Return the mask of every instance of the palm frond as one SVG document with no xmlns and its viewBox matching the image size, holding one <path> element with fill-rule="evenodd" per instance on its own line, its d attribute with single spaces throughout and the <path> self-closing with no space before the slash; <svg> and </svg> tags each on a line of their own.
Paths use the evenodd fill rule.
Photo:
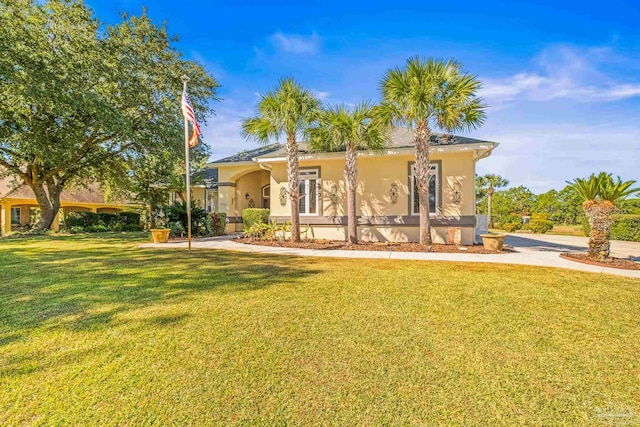
<svg viewBox="0 0 640 427">
<path fill-rule="evenodd" d="M 390 124 L 388 119 L 392 116 L 386 115 L 383 120 L 375 120 L 374 115 L 377 108 L 368 101 L 364 101 L 354 107 L 349 107 L 343 104 L 328 107 L 319 115 L 317 125 L 312 128 L 309 133 L 309 143 L 313 149 L 324 151 L 342 151 L 349 147 L 356 150 L 361 149 L 380 149 L 388 144 Z"/>
<path fill-rule="evenodd" d="M 274 89 L 261 94 L 256 110 L 256 115 L 252 118 L 245 119 L 242 124 L 242 134 L 244 138 L 252 138 L 264 144 L 276 140 L 284 135 L 288 138 L 300 138 L 317 118 L 317 111 L 321 109 L 321 102 L 309 91 L 305 89 L 292 78 L 288 77 L 280 79 L 278 84 Z"/>
<path fill-rule="evenodd" d="M 454 131 L 468 131 L 479 127 L 484 121 L 486 107 L 477 95 L 481 83 L 476 76 L 466 73 L 459 62 L 452 59 L 446 60 L 430 58 L 426 60 L 416 56 L 408 59 L 404 68 L 389 69 L 380 82 L 380 88 L 383 99 L 377 120 L 395 124 L 400 123 L 413 127 L 420 123 L 424 123 L 450 133 Z"/>
</svg>

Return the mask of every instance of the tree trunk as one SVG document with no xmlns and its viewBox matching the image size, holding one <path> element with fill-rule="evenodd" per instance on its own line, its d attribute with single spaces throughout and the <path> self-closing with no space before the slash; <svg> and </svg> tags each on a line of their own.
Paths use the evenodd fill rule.
<svg viewBox="0 0 640 427">
<path fill-rule="evenodd" d="M 33 191 L 39 206 L 40 212 L 40 219 L 33 229 L 35 231 L 43 231 L 51 228 L 53 222 L 60 208 L 60 197 L 61 189 L 51 181 L 47 182 L 47 192 L 42 181 L 36 182 L 27 182 L 27 183 Z"/>
<path fill-rule="evenodd" d="M 487 194 L 488 208 L 488 227 L 489 229 L 493 228 L 492 209 L 492 197 L 494 190 L 491 186 L 488 190 Z"/>
<path fill-rule="evenodd" d="M 357 222 L 356 211 L 356 197 L 357 175 L 357 153 L 354 147 L 348 146 L 347 147 L 345 158 L 345 179 L 347 186 L 347 214 L 348 218 L 347 237 L 347 244 L 357 244 L 358 242 Z"/>
<path fill-rule="evenodd" d="M 416 176 L 419 198 L 419 211 L 420 233 L 420 245 L 426 245 L 429 249 L 432 244 L 429 213 L 429 183 L 430 161 L 430 154 L 429 150 L 431 131 L 425 122 L 418 124 L 414 133 L 416 152 L 415 175 Z"/>
<path fill-rule="evenodd" d="M 299 202 L 299 175 L 298 152 L 297 144 L 295 139 L 295 135 L 288 135 L 287 139 L 287 143 L 285 147 L 287 156 L 288 168 L 288 190 L 291 207 L 291 240 L 294 242 L 299 242 L 300 240 Z"/>
<path fill-rule="evenodd" d="M 584 203 L 583 207 L 589 221 L 590 229 L 588 256 L 598 260 L 603 260 L 609 257 L 610 253 L 610 230 L 612 222 L 611 218 L 611 214 L 615 208 L 613 203 L 606 201 L 599 202 L 591 200 Z"/>
</svg>

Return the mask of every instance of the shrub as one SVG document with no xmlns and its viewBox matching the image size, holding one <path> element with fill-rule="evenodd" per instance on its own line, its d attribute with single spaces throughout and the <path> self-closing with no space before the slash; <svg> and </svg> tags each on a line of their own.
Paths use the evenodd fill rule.
<svg viewBox="0 0 640 427">
<path fill-rule="evenodd" d="M 117 214 L 116 215 L 118 219 L 118 220 L 123 226 L 128 224 L 131 225 L 140 225 L 140 214 L 135 212 L 121 212 Z"/>
<path fill-rule="evenodd" d="M 171 229 L 170 236 L 175 237 L 181 237 L 186 233 L 186 229 L 180 221 L 173 221 L 168 224 L 170 229 Z"/>
<path fill-rule="evenodd" d="M 529 230 L 537 234 L 543 234 L 553 229 L 554 225 L 552 221 L 546 220 L 532 220 L 522 228 L 525 230 Z"/>
<path fill-rule="evenodd" d="M 270 225 L 265 223 L 259 222 L 255 222 L 249 227 L 244 227 L 244 234 L 248 237 L 252 239 L 260 239 L 264 237 Z"/>
<path fill-rule="evenodd" d="M 133 232 L 142 231 L 143 229 L 144 228 L 140 225 L 132 224 L 126 224 L 122 225 L 118 224 L 121 226 L 121 231 L 129 232 Z M 118 230 L 113 230 L 116 231 L 120 231 Z"/>
<path fill-rule="evenodd" d="M 70 228 L 73 227 L 80 227 L 85 228 L 96 225 L 100 224 L 100 219 L 97 213 L 89 212 L 71 212 L 66 216 L 65 221 L 65 226 Z"/>
<path fill-rule="evenodd" d="M 83 233 L 84 231 L 84 227 L 78 226 L 71 226 L 66 228 L 66 232 L 73 234 Z"/>
<path fill-rule="evenodd" d="M 220 236 L 226 233 L 226 213 L 218 213 L 214 212 L 206 217 L 204 222 L 207 234 L 214 236 Z"/>
<path fill-rule="evenodd" d="M 582 229 L 584 235 L 588 237 L 589 237 L 590 233 L 590 227 L 589 222 L 587 217 L 583 217 L 581 221 Z"/>
<path fill-rule="evenodd" d="M 516 214 L 511 214 L 506 216 L 500 221 L 504 224 L 509 223 L 515 223 L 520 225 L 520 227 L 523 223 L 522 217 Z"/>
<path fill-rule="evenodd" d="M 98 232 L 105 232 L 110 230 L 105 226 L 100 224 L 96 224 L 98 225 L 92 225 L 84 228 L 85 231 L 93 233 Z"/>
<path fill-rule="evenodd" d="M 118 214 L 106 213 L 98 213 L 98 215 L 100 223 L 110 229 L 116 225 L 119 221 L 119 219 Z"/>
<path fill-rule="evenodd" d="M 536 221 L 541 221 L 548 220 L 548 214 L 546 213 L 535 213 L 531 214 L 531 222 Z"/>
<path fill-rule="evenodd" d="M 617 215 L 612 215 L 613 223 L 611 229 L 611 239 L 629 241 L 640 242 L 640 215 L 626 214 L 619 214 Z"/>
<path fill-rule="evenodd" d="M 187 208 L 186 203 L 175 202 L 174 204 L 166 208 L 167 215 L 169 222 L 180 222 L 183 230 L 186 230 L 188 226 L 187 213 Z M 198 234 L 198 230 L 200 227 L 204 228 L 204 219 L 209 214 L 203 209 L 192 206 L 191 209 L 191 225 L 193 234 Z M 173 228 L 170 225 L 169 228 Z"/>
<path fill-rule="evenodd" d="M 517 222 L 507 222 L 502 225 L 502 229 L 508 232 L 513 232 L 521 229 L 522 228 L 522 224 Z"/>
<path fill-rule="evenodd" d="M 270 210 L 262 208 L 250 208 L 242 211 L 242 216 L 244 229 L 249 229 L 252 225 L 257 223 L 268 224 L 269 220 Z"/>
</svg>

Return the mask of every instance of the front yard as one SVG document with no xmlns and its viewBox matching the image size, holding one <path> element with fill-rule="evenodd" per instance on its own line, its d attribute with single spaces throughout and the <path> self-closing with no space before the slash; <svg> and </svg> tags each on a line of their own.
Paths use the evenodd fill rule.
<svg viewBox="0 0 640 427">
<path fill-rule="evenodd" d="M 640 420 L 640 280 L 523 266 L 352 259 L 292 258 L 231 252 L 140 250 L 130 234 L 93 236 L 44 237 L 0 241 L 0 425 L 201 425 L 260 424 L 337 425 L 407 424 L 570 425 Z"/>
</svg>

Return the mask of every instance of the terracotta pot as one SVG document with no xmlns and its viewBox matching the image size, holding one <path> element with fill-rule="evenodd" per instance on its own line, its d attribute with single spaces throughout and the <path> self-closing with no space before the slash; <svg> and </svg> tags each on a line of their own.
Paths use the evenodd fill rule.
<svg viewBox="0 0 640 427">
<path fill-rule="evenodd" d="M 482 238 L 484 248 L 488 250 L 497 251 L 502 251 L 504 243 L 505 235 L 493 234 L 483 234 L 479 236 Z"/>
<path fill-rule="evenodd" d="M 165 243 L 168 241 L 170 232 L 172 230 L 165 228 L 161 228 L 163 229 L 151 229 L 152 239 L 154 243 Z"/>
</svg>

